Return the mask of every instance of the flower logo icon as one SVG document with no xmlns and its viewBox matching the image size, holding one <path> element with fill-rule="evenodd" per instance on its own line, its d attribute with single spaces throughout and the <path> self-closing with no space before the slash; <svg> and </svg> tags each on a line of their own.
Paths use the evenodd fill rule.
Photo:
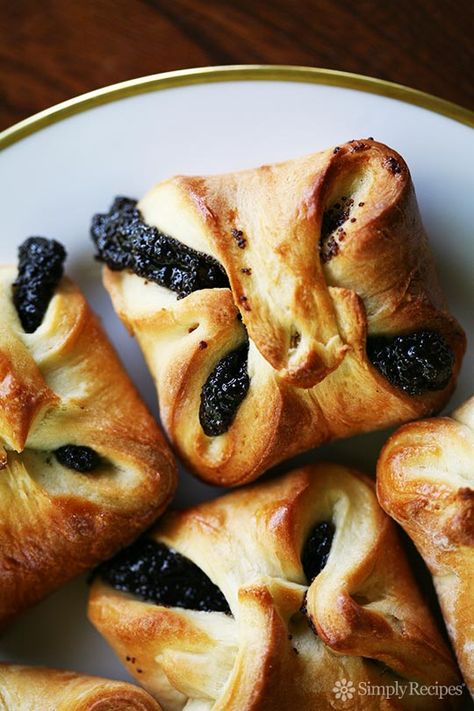
<svg viewBox="0 0 474 711">
<path fill-rule="evenodd" d="M 355 688 L 352 681 L 344 679 L 336 681 L 332 691 L 335 695 L 336 699 L 341 700 L 345 702 L 352 699 L 355 693 Z"/>
</svg>

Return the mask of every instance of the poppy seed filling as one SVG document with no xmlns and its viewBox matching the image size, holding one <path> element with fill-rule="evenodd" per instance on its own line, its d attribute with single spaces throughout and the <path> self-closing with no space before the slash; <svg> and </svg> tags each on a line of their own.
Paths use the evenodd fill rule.
<svg viewBox="0 0 474 711">
<path fill-rule="evenodd" d="M 208 377 L 202 388 L 199 415 L 200 422 L 204 432 L 208 436 L 219 436 L 228 430 L 234 419 L 239 406 L 247 394 L 250 383 L 248 372 L 248 341 L 246 343 L 224 356 L 217 364 Z"/>
<path fill-rule="evenodd" d="M 56 449 L 54 453 L 56 458 L 61 465 L 73 470 L 83 473 L 89 473 L 98 468 L 100 464 L 100 457 L 91 447 L 74 445 L 69 444 Z"/>
<path fill-rule="evenodd" d="M 346 236 L 343 226 L 350 217 L 354 201 L 352 197 L 342 196 L 334 204 L 327 208 L 323 214 L 321 226 L 321 230 L 319 246 L 321 260 L 324 264 L 328 262 L 339 253 L 340 245 Z"/>
<path fill-rule="evenodd" d="M 200 289 L 219 288 L 230 288 L 227 276 L 222 266 L 213 258 L 184 245 L 174 238 L 163 233 L 155 227 L 146 224 L 138 208 L 136 200 L 124 197 L 116 197 L 108 213 L 94 215 L 91 227 L 91 236 L 97 248 L 97 258 L 108 266 L 112 271 L 129 270 L 141 277 L 154 282 L 177 293 L 179 298 L 183 298 Z"/>
<path fill-rule="evenodd" d="M 331 521 L 322 521 L 315 525 L 311 531 L 305 542 L 301 556 L 303 568 L 308 584 L 310 584 L 319 574 L 325 566 L 327 562 L 331 548 L 335 532 L 335 528 Z"/>
<path fill-rule="evenodd" d="M 442 335 L 434 331 L 428 330 L 420 330 L 409 334 L 397 336 L 393 338 L 377 337 L 370 337 L 367 341 L 367 354 L 372 363 L 387 379 L 392 385 L 403 390 L 412 396 L 420 395 L 427 391 L 434 391 L 443 389 L 448 383 L 452 375 L 454 363 L 454 353 Z"/>
<path fill-rule="evenodd" d="M 41 324 L 53 294 L 63 274 L 63 266 L 66 255 L 65 249 L 59 242 L 42 237 L 29 237 L 19 247 L 18 275 L 13 285 L 13 301 L 25 333 L 34 333 Z"/>
<path fill-rule="evenodd" d="M 95 571 L 101 578 L 117 590 L 133 594 L 147 601 L 167 607 L 177 607 L 201 611 L 215 611 L 231 614 L 228 603 L 220 590 L 199 567 L 190 560 L 164 544 L 148 538 L 142 538 L 117 554 L 114 558 L 101 564 Z"/>
</svg>

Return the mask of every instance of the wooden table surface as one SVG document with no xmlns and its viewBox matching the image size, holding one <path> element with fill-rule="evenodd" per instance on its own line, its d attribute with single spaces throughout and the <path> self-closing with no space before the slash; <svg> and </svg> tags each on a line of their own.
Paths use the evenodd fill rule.
<svg viewBox="0 0 474 711">
<path fill-rule="evenodd" d="M 0 0 L 0 52 L 2 67 L 0 78 L 0 129 L 67 98 L 112 83 L 135 77 L 173 69 L 216 64 L 257 63 L 297 64 L 331 68 L 365 74 L 412 86 L 474 109 L 472 73 L 474 0 L 265 0 L 41 0 Z"/>
</svg>

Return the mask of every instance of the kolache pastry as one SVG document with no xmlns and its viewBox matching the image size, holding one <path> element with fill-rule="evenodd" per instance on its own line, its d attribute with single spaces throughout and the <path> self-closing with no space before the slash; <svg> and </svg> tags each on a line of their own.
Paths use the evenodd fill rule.
<svg viewBox="0 0 474 711">
<path fill-rule="evenodd" d="M 377 468 L 377 485 L 379 501 L 383 507 L 404 529 L 415 544 L 431 571 L 444 618 L 456 652 L 460 667 L 471 692 L 474 697 L 474 396 L 450 416 L 414 422 L 403 427 L 390 438 L 381 453 Z"/>
<path fill-rule="evenodd" d="M 398 153 L 372 139 L 363 139 L 288 162 L 230 174 L 207 177 L 176 177 L 154 186 L 141 201 L 117 197 L 107 214 L 96 214 L 90 228 L 99 259 L 105 263 L 104 280 L 118 314 L 140 344 L 157 385 L 162 421 L 172 442 L 187 466 L 208 482 L 231 486 L 254 479 L 275 463 L 326 441 L 407 421 L 441 409 L 453 390 L 465 346 L 464 332 L 446 310 L 420 217 L 408 168 Z"/>
<path fill-rule="evenodd" d="M 321 463 L 295 470 L 284 477 L 242 489 L 184 511 L 165 514 L 157 528 L 99 567 L 91 589 L 88 615 L 133 676 L 159 701 L 165 711 L 188 709 L 222 711 L 313 709 L 336 709 L 334 694 L 341 679 L 350 680 L 355 692 L 350 709 L 457 709 L 458 697 L 401 693 L 410 684 L 461 687 L 455 664 L 414 582 L 392 521 L 378 506 L 372 481 L 343 466 Z M 398 699 L 383 700 L 375 687 L 395 688 L 398 683 Z"/>
<path fill-rule="evenodd" d="M 64 247 L 55 241 L 34 236 L 20 246 L 18 267 L 0 266 L 0 626 L 74 576 L 103 560 L 131 541 L 157 518 L 172 497 L 176 477 L 174 460 L 157 425 L 136 392 L 79 288 L 63 275 Z"/>
<path fill-rule="evenodd" d="M 142 689 L 131 684 L 78 674 L 67 671 L 7 664 L 0 664 L 0 711 L 161 711 L 159 704 Z"/>
</svg>

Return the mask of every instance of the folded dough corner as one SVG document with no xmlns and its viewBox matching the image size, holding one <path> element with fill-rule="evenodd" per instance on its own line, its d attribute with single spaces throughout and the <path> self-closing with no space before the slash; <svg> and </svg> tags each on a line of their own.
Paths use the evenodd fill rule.
<svg viewBox="0 0 474 711">
<path fill-rule="evenodd" d="M 321 463 L 297 469 L 280 478 L 239 489 L 217 499 L 177 512 L 168 512 L 147 535 L 98 569 L 90 594 L 89 617 L 130 673 L 167 709 L 197 708 L 208 711 L 237 711 L 260 708 L 280 710 L 335 709 L 334 687 L 342 679 L 350 679 L 355 691 L 354 708 L 379 711 L 387 700 L 401 710 L 443 711 L 462 707 L 460 698 L 423 695 L 422 700 L 408 690 L 420 686 L 462 686 L 455 663 L 414 580 L 396 528 L 377 503 L 373 482 L 345 466 Z M 383 691 L 358 695 L 357 688 L 393 688 L 398 683 L 404 696 L 382 700 Z"/>
<path fill-rule="evenodd" d="M 161 711 L 160 705 L 142 689 L 131 684 L 72 672 L 41 667 L 33 667 L 4 663 L 0 663 L 0 691 L 2 711 L 56 711 Z"/>
<path fill-rule="evenodd" d="M 377 467 L 377 493 L 382 506 L 404 529 L 423 557 L 432 575 L 443 615 L 465 680 L 474 698 L 474 604 L 473 600 L 474 580 L 474 395 L 448 417 L 433 418 L 407 424 L 392 435 L 382 450 Z"/>
<path fill-rule="evenodd" d="M 138 340 L 157 385 L 162 420 L 170 438 L 185 464 L 207 482 L 232 486 L 254 479 L 269 467 L 297 453 L 334 439 L 399 423 L 437 411 L 445 404 L 455 385 L 465 347 L 464 332 L 445 308 L 407 165 L 395 151 L 370 139 L 355 141 L 288 162 L 235 173 L 205 177 L 176 176 L 153 187 L 140 202 L 118 197 L 108 213 L 94 216 L 91 234 L 104 265 L 104 281 L 118 314 Z"/>
<path fill-rule="evenodd" d="M 77 575 L 113 554 L 151 524 L 171 500 L 177 480 L 174 459 L 155 421 L 139 397 L 80 289 L 63 274 L 64 249 L 56 241 L 34 236 L 21 245 L 19 266 L 0 266 L 0 626 Z"/>
</svg>

